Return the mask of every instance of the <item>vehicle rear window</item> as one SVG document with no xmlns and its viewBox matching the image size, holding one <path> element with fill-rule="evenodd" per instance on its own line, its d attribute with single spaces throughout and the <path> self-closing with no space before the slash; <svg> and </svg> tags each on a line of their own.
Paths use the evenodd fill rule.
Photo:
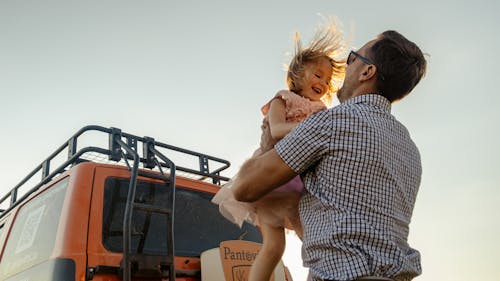
<svg viewBox="0 0 500 281">
<path fill-rule="evenodd" d="M 54 246 L 61 212 L 67 188 L 69 176 L 48 189 L 44 191 L 21 207 L 13 223 L 12 230 L 9 236 L 2 259 L 0 263 L 0 280 L 29 268 L 48 259 L 52 253 Z"/>
<path fill-rule="evenodd" d="M 175 255 L 180 256 L 198 257 L 205 250 L 218 247 L 221 241 L 241 239 L 249 241 L 262 242 L 261 237 L 257 228 L 245 223 L 241 229 L 225 219 L 218 211 L 218 206 L 210 202 L 214 194 L 186 189 L 178 186 L 175 193 L 174 230 Z M 129 184 L 128 179 L 110 177 L 106 179 L 104 188 L 103 225 L 103 243 L 105 248 L 114 252 L 122 252 L 123 242 L 122 234 L 124 210 Z M 166 236 L 166 215 L 158 214 L 149 215 L 142 211 L 134 211 L 132 222 L 132 251 L 146 254 L 159 255 L 166 255 L 167 251 Z M 171 190 L 164 185 L 150 182 L 138 181 L 135 197 L 136 202 L 161 206 L 171 197 Z"/>
</svg>

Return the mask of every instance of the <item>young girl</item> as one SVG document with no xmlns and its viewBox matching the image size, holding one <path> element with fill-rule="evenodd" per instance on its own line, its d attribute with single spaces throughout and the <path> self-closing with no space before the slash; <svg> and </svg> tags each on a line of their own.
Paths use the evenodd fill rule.
<svg viewBox="0 0 500 281">
<path fill-rule="evenodd" d="M 264 116 L 264 121 L 269 124 L 272 138 L 278 141 L 291 131 L 299 122 L 318 111 L 326 109 L 326 104 L 330 103 L 332 94 L 337 91 L 344 76 L 345 61 L 336 60 L 345 50 L 343 38 L 331 19 L 327 26 L 321 27 L 309 45 L 303 48 L 297 33 L 295 39 L 296 45 L 295 54 L 289 65 L 286 79 L 288 90 L 280 90 L 261 110 Z M 254 262 L 249 275 L 249 281 L 258 281 L 269 280 L 275 267 L 282 257 L 285 246 L 285 238 L 284 227 L 295 230 L 298 236 L 303 236 L 298 211 L 298 203 L 303 191 L 303 184 L 299 176 L 268 194 L 256 202 L 250 203 L 235 201 L 231 186 L 232 180 L 223 186 L 211 201 L 218 204 L 221 214 L 229 220 L 241 226 L 244 221 L 260 226 L 263 239 L 263 245 Z M 259 148 L 252 156 L 256 156 L 264 152 Z"/>
</svg>

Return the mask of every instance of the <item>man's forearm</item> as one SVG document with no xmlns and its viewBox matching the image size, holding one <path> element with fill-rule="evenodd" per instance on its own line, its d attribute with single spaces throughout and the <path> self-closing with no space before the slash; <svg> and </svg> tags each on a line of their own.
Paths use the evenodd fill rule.
<svg viewBox="0 0 500 281">
<path fill-rule="evenodd" d="M 271 150 L 259 156 L 246 161 L 241 168 L 233 183 L 233 189 L 235 197 L 238 201 L 248 202 L 252 202 L 257 200 L 269 192 L 290 180 L 297 174 L 287 166 L 279 156 L 275 150 L 271 148 Z"/>
</svg>

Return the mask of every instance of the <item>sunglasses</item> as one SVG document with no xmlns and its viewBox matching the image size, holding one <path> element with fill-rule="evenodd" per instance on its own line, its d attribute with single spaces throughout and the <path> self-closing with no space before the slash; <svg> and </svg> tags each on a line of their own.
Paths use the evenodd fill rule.
<svg viewBox="0 0 500 281">
<path fill-rule="evenodd" d="M 352 63 L 355 59 L 356 57 L 360 59 L 363 63 L 370 65 L 376 65 L 373 61 L 365 57 L 354 51 L 350 51 L 346 63 L 348 65 Z M 377 74 L 381 80 L 384 80 L 384 76 L 379 72 L 377 70 Z"/>
<path fill-rule="evenodd" d="M 371 60 L 365 57 L 354 51 L 351 51 L 348 56 L 347 61 L 347 65 L 351 64 L 354 61 L 355 57 L 359 58 L 363 63 L 367 64 L 371 64 L 376 65 Z"/>
</svg>

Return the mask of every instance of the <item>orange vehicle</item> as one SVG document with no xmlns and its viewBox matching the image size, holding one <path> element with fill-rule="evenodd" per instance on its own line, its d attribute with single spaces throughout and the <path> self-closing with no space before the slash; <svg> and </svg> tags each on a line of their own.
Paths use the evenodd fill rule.
<svg viewBox="0 0 500 281">
<path fill-rule="evenodd" d="M 227 179 L 219 174 L 231 165 L 228 161 L 204 154 L 158 142 L 149 137 L 140 137 L 123 132 L 119 129 L 96 126 L 88 126 L 81 129 L 0 200 L 3 209 L 0 215 L 0 280 L 12 281 L 131 280 L 167 280 L 188 281 L 201 280 L 212 281 L 224 271 L 225 280 L 245 280 L 248 270 L 241 271 L 242 266 L 223 269 L 224 257 L 234 259 L 240 257 L 248 262 L 256 253 L 228 250 L 229 246 L 222 248 L 221 243 L 233 243 L 236 239 L 245 245 L 262 242 L 259 229 L 246 223 L 241 229 L 226 220 L 218 213 L 218 207 L 209 201 Z M 203 257 L 219 248 L 221 261 L 217 258 L 204 264 Z M 83 140 L 87 135 L 90 142 L 100 140 L 104 145 L 82 146 Z M 31 182 L 37 174 L 41 174 L 41 180 L 25 192 L 21 192 Z M 277 281 L 290 278 L 276 276 L 276 272 L 284 271 L 282 267 L 274 272 Z M 56 169 L 52 169 L 56 160 L 64 158 Z M 187 165 L 175 165 L 182 162 Z"/>
</svg>

